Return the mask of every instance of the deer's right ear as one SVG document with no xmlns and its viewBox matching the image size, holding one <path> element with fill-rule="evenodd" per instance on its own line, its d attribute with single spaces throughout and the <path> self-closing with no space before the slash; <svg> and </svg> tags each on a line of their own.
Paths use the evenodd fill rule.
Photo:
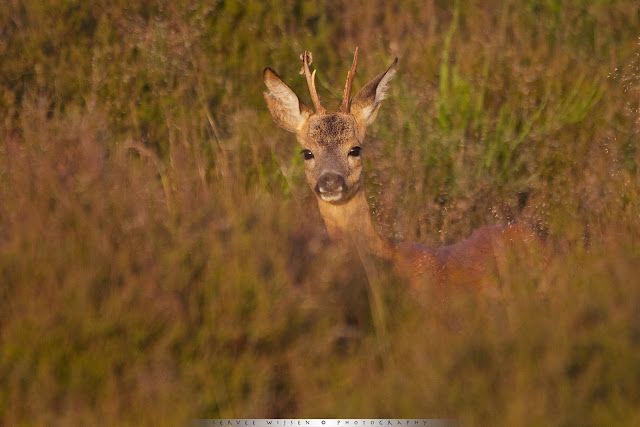
<svg viewBox="0 0 640 427">
<path fill-rule="evenodd" d="M 360 90 L 352 100 L 350 109 L 352 114 L 362 123 L 366 126 L 371 124 L 376 118 L 381 105 L 382 100 L 386 99 L 389 82 L 395 73 L 398 60 L 396 57 L 394 62 L 388 67 L 386 71 L 377 76 L 363 87 Z"/>
<path fill-rule="evenodd" d="M 304 104 L 299 98 L 279 77 L 271 68 L 267 67 L 264 71 L 263 76 L 264 82 L 269 91 L 263 93 L 268 108 L 275 122 L 284 129 L 291 132 L 295 132 L 299 130 L 313 113 L 311 109 Z"/>
</svg>

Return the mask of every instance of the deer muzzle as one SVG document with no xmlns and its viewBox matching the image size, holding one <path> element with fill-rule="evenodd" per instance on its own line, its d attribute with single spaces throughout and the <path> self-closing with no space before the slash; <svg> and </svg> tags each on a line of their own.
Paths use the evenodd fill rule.
<svg viewBox="0 0 640 427">
<path fill-rule="evenodd" d="M 327 202 L 336 202 L 342 199 L 345 191 L 346 191 L 346 184 L 344 178 L 339 174 L 332 172 L 327 172 L 320 177 L 314 189 L 321 199 Z"/>
</svg>

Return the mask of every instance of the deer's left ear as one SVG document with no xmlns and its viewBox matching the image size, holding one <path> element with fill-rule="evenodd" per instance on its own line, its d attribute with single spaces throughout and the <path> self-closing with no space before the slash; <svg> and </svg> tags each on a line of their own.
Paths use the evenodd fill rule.
<svg viewBox="0 0 640 427">
<path fill-rule="evenodd" d="M 396 67 L 398 59 L 396 57 L 394 62 L 388 67 L 386 71 L 376 77 L 364 86 L 352 100 L 350 110 L 351 114 L 355 116 L 358 121 L 366 126 L 372 123 L 377 116 L 382 100 L 386 99 L 386 94 L 389 87 L 389 83 L 396 71 Z"/>
<path fill-rule="evenodd" d="M 267 67 L 264 71 L 263 76 L 263 80 L 269 91 L 263 93 L 268 108 L 275 122 L 280 126 L 290 132 L 295 132 L 299 130 L 313 113 L 299 98 L 292 89 L 287 86 L 272 69 Z"/>
</svg>

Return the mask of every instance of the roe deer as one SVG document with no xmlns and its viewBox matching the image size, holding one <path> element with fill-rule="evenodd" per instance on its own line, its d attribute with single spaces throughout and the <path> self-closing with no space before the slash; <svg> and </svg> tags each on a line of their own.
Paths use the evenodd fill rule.
<svg viewBox="0 0 640 427">
<path fill-rule="evenodd" d="M 315 87 L 315 69 L 312 75 L 309 70 L 312 59 L 310 52 L 303 52 L 301 74 L 305 75 L 315 109 L 315 113 L 281 80 L 274 70 L 268 67 L 264 70 L 263 79 L 268 90 L 264 95 L 267 106 L 275 122 L 284 129 L 295 134 L 302 148 L 306 178 L 317 199 L 320 212 L 331 240 L 346 240 L 357 247 L 358 251 L 391 261 L 398 272 L 409 279 L 412 284 L 427 281 L 458 287 L 468 287 L 489 290 L 502 261 L 512 242 L 537 241 L 538 237 L 529 229 L 518 225 L 486 227 L 476 230 L 467 240 L 453 245 L 433 248 L 420 245 L 392 245 L 379 237 L 374 228 L 363 188 L 361 150 L 364 140 L 366 127 L 375 120 L 392 78 L 396 71 L 397 59 L 382 73 L 370 81 L 351 99 L 351 90 L 356 68 L 358 51 L 356 47 L 352 65 L 349 71 L 339 112 L 329 114 L 322 106 Z"/>
</svg>

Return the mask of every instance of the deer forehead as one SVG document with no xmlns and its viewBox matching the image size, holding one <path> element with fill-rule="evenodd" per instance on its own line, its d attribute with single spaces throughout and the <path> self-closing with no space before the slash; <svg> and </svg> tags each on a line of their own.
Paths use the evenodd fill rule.
<svg viewBox="0 0 640 427">
<path fill-rule="evenodd" d="M 358 131 L 358 127 L 355 119 L 352 115 L 339 113 L 315 115 L 309 119 L 309 124 L 307 133 L 307 137 L 311 139 L 315 142 L 327 148 L 332 148 L 342 146 L 357 140 Z"/>
</svg>

